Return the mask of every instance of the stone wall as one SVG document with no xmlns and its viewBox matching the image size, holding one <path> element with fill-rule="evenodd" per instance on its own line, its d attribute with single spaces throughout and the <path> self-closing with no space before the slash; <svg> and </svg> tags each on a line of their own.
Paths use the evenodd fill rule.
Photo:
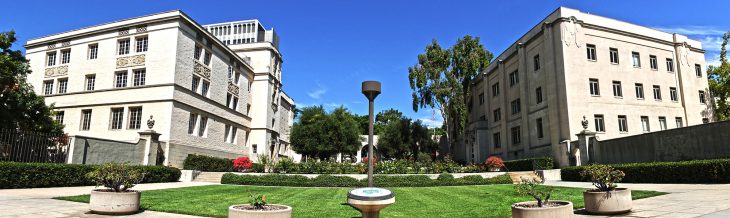
<svg viewBox="0 0 730 218">
<path fill-rule="evenodd" d="M 170 166 L 182 169 L 184 160 L 189 154 L 193 154 L 210 156 L 214 157 L 234 159 L 241 156 L 245 156 L 244 152 L 237 153 L 232 151 L 216 150 L 210 148 L 206 148 L 196 147 L 180 144 L 174 143 L 169 143 L 168 156 L 167 154 L 166 166 Z"/>
<path fill-rule="evenodd" d="M 78 164 L 101 164 L 109 162 L 124 162 L 136 165 L 142 164 L 144 155 L 146 140 L 142 139 L 135 143 L 117 141 L 113 140 L 81 136 L 74 136 L 71 151 L 71 163 Z"/>
</svg>

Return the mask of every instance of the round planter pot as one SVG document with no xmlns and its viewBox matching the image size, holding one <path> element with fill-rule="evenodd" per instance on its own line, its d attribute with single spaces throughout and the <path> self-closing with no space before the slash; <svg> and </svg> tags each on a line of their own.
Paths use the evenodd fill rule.
<svg viewBox="0 0 730 218">
<path fill-rule="evenodd" d="M 555 203 L 561 205 L 559 206 L 550 207 L 534 208 L 519 207 L 515 205 L 530 204 L 534 205 L 538 203 L 535 201 L 530 201 L 526 202 L 522 202 L 516 203 L 512 205 L 512 218 L 558 218 L 573 217 L 573 206 L 572 202 L 568 201 L 548 201 L 551 203 Z"/>
<path fill-rule="evenodd" d="M 616 188 L 615 190 L 607 192 L 602 192 L 592 191 L 588 190 L 583 192 L 585 209 L 589 213 L 594 214 L 609 215 L 622 214 L 630 212 L 632 208 L 631 190 L 624 188 Z"/>
<path fill-rule="evenodd" d="M 228 218 L 291 218 L 292 210 L 290 206 L 275 204 L 266 204 L 268 205 L 275 206 L 284 207 L 284 209 L 278 210 L 270 210 L 266 211 L 262 210 L 252 210 L 238 209 L 234 207 L 241 206 L 247 206 L 245 205 L 233 205 L 229 207 L 228 214 Z"/>
<path fill-rule="evenodd" d="M 136 191 L 120 192 L 113 192 L 92 190 L 90 197 L 90 209 L 92 213 L 110 215 L 123 215 L 136 213 L 139 209 L 141 192 Z"/>
</svg>

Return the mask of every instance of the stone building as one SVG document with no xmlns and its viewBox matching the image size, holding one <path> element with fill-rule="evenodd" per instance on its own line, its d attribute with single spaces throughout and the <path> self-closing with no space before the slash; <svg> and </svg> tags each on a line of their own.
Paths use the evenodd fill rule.
<svg viewBox="0 0 730 218">
<path fill-rule="evenodd" d="M 279 126 L 291 124 L 291 109 L 295 103 L 282 92 L 280 79 L 276 81 L 279 88 L 267 91 L 255 90 L 261 73 L 261 58 L 246 56 L 215 37 L 212 33 L 181 11 L 170 11 L 160 13 L 127 19 L 69 31 L 29 40 L 25 46 L 32 73 L 27 78 L 37 93 L 44 95 L 47 103 L 55 105 L 57 120 L 65 124 L 65 132 L 72 136 L 86 136 L 118 141 L 135 142 L 140 136 L 138 132 L 146 130 L 146 120 L 155 120 L 153 130 L 160 134 L 160 152 L 164 154 L 164 165 L 181 166 L 184 159 L 189 153 L 230 158 L 256 153 L 252 134 L 261 124 L 251 117 L 279 117 Z M 261 46 L 279 44 L 277 39 L 258 42 Z M 271 100 L 269 105 L 260 98 L 284 99 L 282 104 L 279 100 Z M 268 114 L 275 107 L 279 113 Z M 280 141 L 287 142 L 288 138 L 281 137 Z M 280 77 L 280 70 L 272 71 Z"/>
<path fill-rule="evenodd" d="M 546 156 L 553 157 L 562 167 L 568 164 L 568 144 L 577 139 L 576 134 L 583 130 L 581 122 L 585 117 L 590 123 L 589 130 L 597 132 L 596 138 L 609 139 L 711 122 L 712 116 L 704 54 L 701 43 L 678 34 L 669 33 L 575 10 L 562 7 L 556 10 L 527 32 L 495 59 L 488 69 L 477 77 L 473 85 L 465 146 L 457 146 L 452 152 L 455 159 L 470 162 L 483 162 L 488 156 L 496 155 L 506 159 Z"/>
</svg>

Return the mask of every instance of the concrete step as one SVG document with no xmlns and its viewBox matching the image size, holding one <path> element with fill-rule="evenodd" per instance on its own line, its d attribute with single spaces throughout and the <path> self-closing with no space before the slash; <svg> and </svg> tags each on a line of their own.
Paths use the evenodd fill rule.
<svg viewBox="0 0 730 218">
<path fill-rule="evenodd" d="M 202 172 L 198 175 L 197 175 L 193 181 L 194 182 L 203 182 L 216 183 L 220 183 L 222 176 L 227 172 Z"/>
<path fill-rule="evenodd" d="M 532 171 L 521 171 L 519 172 L 508 172 L 513 182 L 513 184 L 518 184 L 522 182 L 522 178 L 533 178 L 540 179 L 540 177 Z"/>
</svg>

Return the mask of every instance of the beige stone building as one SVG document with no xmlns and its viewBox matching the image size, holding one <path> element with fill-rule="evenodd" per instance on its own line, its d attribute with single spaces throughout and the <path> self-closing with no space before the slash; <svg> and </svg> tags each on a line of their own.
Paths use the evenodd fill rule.
<svg viewBox="0 0 730 218">
<path fill-rule="evenodd" d="M 615 138 L 710 122 L 712 118 L 704 53 L 701 43 L 682 35 L 665 32 L 583 12 L 573 9 L 560 7 L 526 33 L 496 58 L 492 64 L 475 80 L 470 101 L 470 113 L 465 146 L 457 146 L 452 152 L 455 159 L 470 162 L 483 162 L 488 156 L 496 155 L 506 159 L 546 156 L 552 157 L 562 166 L 568 165 L 568 142 L 577 140 L 576 134 L 583 130 L 581 123 L 584 116 L 589 122 L 589 130 L 597 132 L 596 137 L 600 140 Z"/>
</svg>

